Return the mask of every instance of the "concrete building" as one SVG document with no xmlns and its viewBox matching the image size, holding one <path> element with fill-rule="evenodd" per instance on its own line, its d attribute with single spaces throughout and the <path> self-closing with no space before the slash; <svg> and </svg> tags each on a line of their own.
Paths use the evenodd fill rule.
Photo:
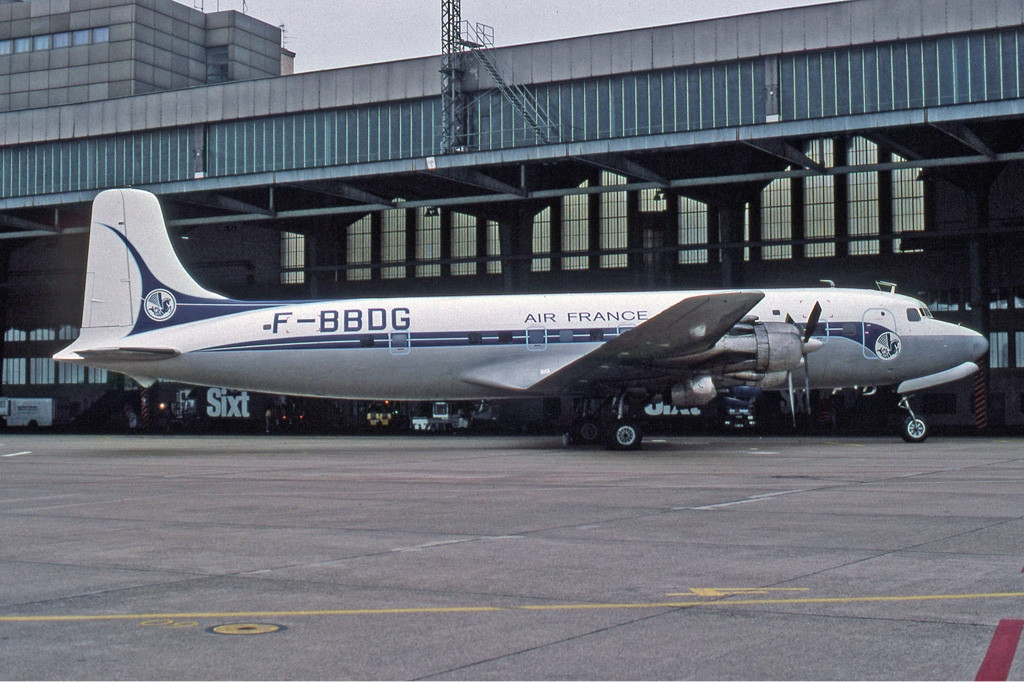
<svg viewBox="0 0 1024 682">
<path fill-rule="evenodd" d="M 171 0 L 0 0 L 0 111 L 34 109 L 137 95 L 154 91 L 177 90 L 199 85 L 282 75 L 281 29 L 233 10 L 207 13 Z"/>
<path fill-rule="evenodd" d="M 922 397 L 935 424 L 1024 427 L 1024 2 L 1020 0 L 851 0 L 829 4 L 459 54 L 465 105 L 458 130 L 447 129 L 440 88 L 441 56 L 0 113 L 0 269 L 6 334 L 4 392 L 77 392 L 91 377 L 62 377 L 47 355 L 77 329 L 89 201 L 101 189 L 129 184 L 160 194 L 183 255 L 203 283 L 238 298 L 677 288 L 798 286 L 825 280 L 862 287 L 883 279 L 928 302 L 937 316 L 964 322 L 989 334 L 993 355 L 979 384 L 950 385 Z M 851 398 L 871 422 L 888 398 Z M 506 76 L 520 86 L 518 95 L 501 85 Z"/>
</svg>

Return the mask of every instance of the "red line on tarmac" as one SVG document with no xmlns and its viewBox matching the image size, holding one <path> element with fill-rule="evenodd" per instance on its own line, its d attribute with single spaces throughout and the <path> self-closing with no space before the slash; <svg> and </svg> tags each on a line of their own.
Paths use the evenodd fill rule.
<svg viewBox="0 0 1024 682">
<path fill-rule="evenodd" d="M 1024 626 L 1024 621 L 1005 619 L 999 622 L 985 657 L 975 679 L 977 681 L 1006 681 L 1009 674 L 1011 666 Z"/>
</svg>

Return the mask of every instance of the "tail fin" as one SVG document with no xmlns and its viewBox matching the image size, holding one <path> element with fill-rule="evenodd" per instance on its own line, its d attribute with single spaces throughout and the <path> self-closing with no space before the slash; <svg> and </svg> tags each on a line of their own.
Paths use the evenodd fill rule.
<svg viewBox="0 0 1024 682">
<path fill-rule="evenodd" d="M 221 296 L 203 289 L 182 266 L 171 244 L 156 196 L 144 191 L 128 189 L 102 191 L 94 200 L 90 232 L 85 297 L 83 308 L 82 329 L 107 328 L 123 336 L 134 330 L 144 312 L 150 321 L 172 316 L 177 301 L 201 302 L 224 300 Z"/>
</svg>

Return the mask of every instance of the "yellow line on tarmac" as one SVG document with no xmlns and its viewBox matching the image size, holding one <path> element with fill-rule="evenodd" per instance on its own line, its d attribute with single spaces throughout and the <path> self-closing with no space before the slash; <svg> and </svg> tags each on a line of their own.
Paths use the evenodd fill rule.
<svg viewBox="0 0 1024 682">
<path fill-rule="evenodd" d="M 508 610 L 501 607 L 410 607 L 404 608 L 354 609 L 320 610 L 292 610 L 270 611 L 158 613 L 123 614 L 66 615 L 12 616 L 0 616 L 0 623 L 29 622 L 70 622 L 120 620 L 183 619 L 265 618 L 270 617 L 295 617 L 421 614 L 487 612 Z"/>
<path fill-rule="evenodd" d="M 512 606 L 506 607 L 469 606 L 303 610 L 157 613 L 73 615 L 14 615 L 0 616 L 0 623 L 55 622 L 74 622 L 165 619 L 220 619 L 309 617 L 379 615 L 407 615 L 536 611 L 608 610 L 623 609 L 658 609 L 776 605 L 827 604 L 994 599 L 1024 599 L 1024 592 L 998 593 L 840 597 L 822 597 L 701 601 L 680 601 L 637 603 L 592 603 Z"/>
</svg>

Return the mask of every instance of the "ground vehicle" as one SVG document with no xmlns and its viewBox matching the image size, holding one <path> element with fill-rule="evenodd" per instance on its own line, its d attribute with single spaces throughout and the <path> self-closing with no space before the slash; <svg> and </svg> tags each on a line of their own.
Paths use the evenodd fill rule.
<svg viewBox="0 0 1024 682">
<path fill-rule="evenodd" d="M 32 428 L 53 426 L 53 398 L 12 398 L 0 397 L 0 425 L 5 425 L 11 427 L 27 427 Z"/>
<path fill-rule="evenodd" d="M 388 428 L 395 424 L 399 415 L 399 409 L 389 401 L 385 401 L 382 403 L 372 403 L 368 408 L 366 414 L 367 424 L 369 427 Z"/>
<path fill-rule="evenodd" d="M 470 428 L 470 420 L 459 411 L 453 414 L 449 402 L 436 401 L 431 404 L 431 411 L 430 416 L 422 415 L 412 416 L 411 421 L 412 429 L 416 431 L 447 431 Z"/>
</svg>

